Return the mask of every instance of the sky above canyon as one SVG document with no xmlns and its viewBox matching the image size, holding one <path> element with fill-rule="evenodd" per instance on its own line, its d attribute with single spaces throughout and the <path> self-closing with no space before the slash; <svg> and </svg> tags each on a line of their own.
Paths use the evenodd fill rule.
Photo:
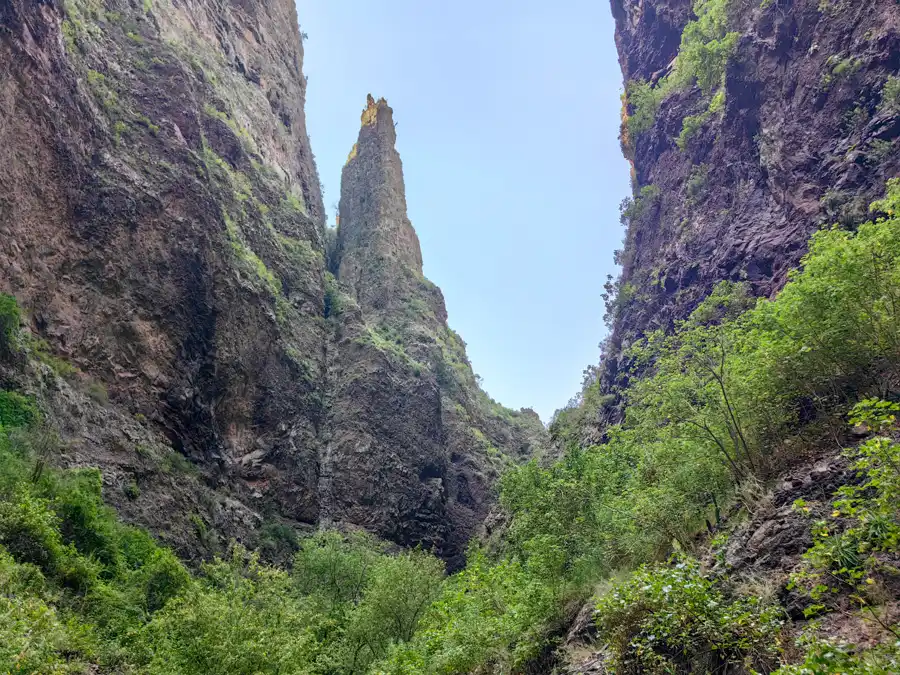
<svg viewBox="0 0 900 675">
<path fill-rule="evenodd" d="M 618 220 L 618 205 L 629 192 L 628 167 L 618 147 L 621 80 L 613 39 L 613 23 L 608 4 L 599 0 L 477 2 L 470 0 L 442 3 L 413 0 L 297 0 L 301 29 L 305 34 L 308 127 L 332 223 L 340 192 L 340 171 L 356 138 L 367 93 L 385 97 L 393 108 L 405 176 L 409 216 L 421 240 L 425 275 L 444 290 L 451 325 L 467 343 L 469 357 L 488 394 L 511 408 L 533 407 L 545 422 L 580 389 L 583 368 L 598 361 L 598 344 L 604 337 L 602 289 L 608 274 L 617 275 L 612 252 L 621 246 L 623 232 Z"/>
</svg>

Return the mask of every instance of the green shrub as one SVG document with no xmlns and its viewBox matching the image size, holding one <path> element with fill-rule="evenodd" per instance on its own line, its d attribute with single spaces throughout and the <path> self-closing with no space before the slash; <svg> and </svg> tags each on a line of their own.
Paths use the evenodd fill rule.
<svg viewBox="0 0 900 675">
<path fill-rule="evenodd" d="M 116 644 L 119 638 L 140 625 L 147 613 L 159 608 L 190 581 L 189 575 L 172 553 L 159 547 L 146 532 L 122 525 L 111 510 L 102 504 L 100 473 L 94 469 L 59 471 L 42 466 L 43 460 L 32 453 L 44 445 L 42 431 L 27 431 L 0 440 L 0 549 L 5 549 L 21 564 L 37 566 L 44 574 L 31 590 L 36 596 L 54 599 L 52 606 L 61 606 L 95 627 L 92 633 L 95 646 L 110 658 L 125 658 Z"/>
<path fill-rule="evenodd" d="M 669 565 L 642 568 L 601 598 L 595 616 L 599 633 L 609 643 L 615 673 L 669 673 L 724 672 L 736 667 L 767 671 L 778 662 L 779 651 L 777 641 L 781 623 L 781 608 L 764 606 L 757 598 L 728 599 L 701 572 L 699 565 L 690 559 L 674 559 Z"/>
<path fill-rule="evenodd" d="M 67 361 L 52 354 L 49 344 L 44 340 L 30 335 L 27 341 L 31 354 L 34 358 L 50 367 L 58 376 L 71 380 L 79 371 Z"/>
<path fill-rule="evenodd" d="M 325 277 L 324 314 L 326 318 L 333 316 L 340 316 L 344 309 L 343 302 L 344 296 L 340 289 L 337 281 L 333 274 L 326 272 Z"/>
<path fill-rule="evenodd" d="M 659 204 L 661 196 L 661 192 L 658 186 L 650 184 L 642 187 L 637 196 L 633 200 L 626 198 L 620 206 L 620 216 L 622 220 L 628 222 L 640 218 L 651 209 Z"/>
<path fill-rule="evenodd" d="M 8 360 L 18 349 L 18 335 L 21 318 L 20 311 L 16 299 L 12 296 L 4 294 L 0 294 L 0 360 Z"/>
<path fill-rule="evenodd" d="M 900 671 L 900 647 L 898 643 L 875 646 L 867 649 L 860 649 L 852 645 L 842 644 L 834 641 L 814 640 L 810 643 L 800 645 L 805 647 L 804 661 L 800 664 L 783 666 L 774 672 L 773 675 L 817 675 L 821 673 L 833 673 L 843 675 L 891 675 Z"/>
<path fill-rule="evenodd" d="M 13 392 L 0 390 L 0 425 L 8 428 L 19 427 L 30 427 L 39 420 L 40 415 L 33 397 L 26 396 Z"/>
<path fill-rule="evenodd" d="M 891 75 L 888 78 L 882 90 L 881 97 L 881 101 L 878 107 L 878 112 L 889 113 L 896 113 L 900 112 L 900 77 Z"/>
<path fill-rule="evenodd" d="M 598 375 L 599 368 L 591 366 L 584 370 L 581 391 L 569 401 L 565 408 L 556 411 L 551 419 L 549 430 L 553 441 L 559 443 L 561 447 L 566 448 L 571 445 L 577 445 L 580 432 L 589 421 L 589 417 L 605 407 L 615 404 L 617 398 L 613 395 L 604 395 L 601 390 Z M 610 295 L 606 294 L 611 301 L 615 301 Z"/>
<path fill-rule="evenodd" d="M 340 644 L 340 649 L 347 673 L 365 672 L 371 663 L 384 657 L 391 645 L 407 642 L 412 639 L 421 620 L 440 591 L 444 570 L 441 562 L 429 554 L 414 550 L 391 556 L 383 556 L 374 565 L 359 604 L 349 613 L 346 630 Z"/>
<path fill-rule="evenodd" d="M 16 563 L 12 556 L 0 546 L 0 672 L 18 675 L 77 673 L 86 672 L 85 651 L 87 641 L 84 636 L 85 627 L 72 620 L 66 621 L 40 594 L 46 583 L 41 574 L 31 565 Z"/>
<path fill-rule="evenodd" d="M 895 576 L 896 569 L 883 561 L 883 555 L 900 551 L 900 514 L 897 509 L 900 498 L 900 445 L 887 436 L 879 435 L 844 453 L 853 461 L 851 466 L 863 478 L 859 484 L 845 485 L 838 490 L 830 517 L 817 521 L 813 527 L 814 544 L 804 555 L 804 566 L 792 574 L 791 587 L 805 590 L 813 603 L 804 610 L 809 617 L 843 601 L 841 594 L 849 593 L 851 602 L 877 618 L 873 605 L 878 605 L 878 582 L 883 576 Z M 876 399 L 868 399 L 855 406 L 850 416 L 851 424 L 887 434 L 893 430 L 900 405 Z M 797 500 L 794 507 L 805 513 L 809 510 L 803 500 Z"/>
<path fill-rule="evenodd" d="M 169 600 L 175 597 L 190 585 L 191 578 L 184 566 L 171 551 L 155 547 L 140 570 L 140 575 L 144 593 L 144 606 L 148 612 L 155 612 L 163 608 Z"/>
<path fill-rule="evenodd" d="M 335 608 L 359 601 L 368 581 L 372 567 L 383 552 L 373 538 L 361 532 L 346 536 L 334 531 L 324 531 L 303 539 L 300 543 L 300 549 L 294 558 L 293 575 L 302 594 L 320 596 L 328 607 Z"/>
<path fill-rule="evenodd" d="M 700 114 L 684 117 L 682 130 L 679 136 L 676 140 L 676 144 L 680 150 L 685 150 L 688 142 L 703 126 L 708 119 L 704 112 Z"/>
<path fill-rule="evenodd" d="M 828 91 L 834 83 L 849 78 L 857 72 L 862 66 L 862 60 L 852 57 L 842 58 L 838 55 L 833 55 L 827 59 L 825 66 L 825 70 L 821 76 L 820 85 L 824 91 Z"/>
<path fill-rule="evenodd" d="M 259 549 L 266 558 L 278 560 L 294 555 L 300 547 L 299 538 L 295 529 L 285 524 L 275 521 L 266 521 L 260 529 L 259 540 Z"/>
<path fill-rule="evenodd" d="M 82 469 L 65 473 L 55 487 L 56 496 L 53 507 L 60 519 L 60 531 L 66 543 L 72 543 L 81 554 L 94 558 L 110 571 L 116 569 L 120 563 L 119 557 L 118 524 L 113 513 L 102 502 L 102 477 L 98 469 Z"/>
<path fill-rule="evenodd" d="M 410 642 L 394 645 L 387 659 L 375 667 L 375 672 L 407 675 L 479 672 L 511 672 L 538 652 L 546 639 L 546 629 L 559 612 L 559 599 L 550 588 L 520 563 L 508 560 L 492 563 L 479 551 L 470 551 L 466 568 L 446 581 L 438 597 L 422 619 L 420 627 Z"/>
<path fill-rule="evenodd" d="M 25 563 L 35 565 L 48 575 L 54 575 L 63 556 L 64 547 L 58 528 L 58 519 L 48 500 L 35 497 L 27 490 L 21 490 L 10 500 L 0 501 L 0 544 L 10 553 L 17 563 Z"/>
<path fill-rule="evenodd" d="M 720 112 L 724 109 L 725 99 L 725 88 L 718 90 L 717 94 L 712 97 L 706 110 L 699 114 L 686 117 L 683 122 L 683 127 L 678 139 L 676 139 L 676 144 L 681 150 L 685 150 L 689 141 L 714 115 Z"/>
<path fill-rule="evenodd" d="M 693 9 L 696 19 L 688 22 L 681 36 L 681 42 L 675 65 L 671 73 L 661 79 L 654 85 L 645 81 L 632 81 L 626 84 L 626 100 L 629 108 L 626 123 L 629 137 L 633 138 L 652 127 L 656 113 L 663 99 L 673 91 L 682 90 L 696 83 L 707 97 L 714 89 L 719 88 L 721 92 L 713 98 L 710 107 L 711 112 L 685 119 L 686 132 L 682 132 L 683 142 L 713 113 L 719 111 L 724 101 L 724 78 L 726 65 L 736 50 L 739 34 L 728 30 L 728 13 L 731 0 L 694 0 Z"/>
<path fill-rule="evenodd" d="M 147 532 L 141 529 L 134 527 L 122 526 L 118 538 L 122 563 L 127 570 L 133 570 L 141 567 L 154 556 L 159 546 Z"/>
<path fill-rule="evenodd" d="M 101 563 L 82 556 L 74 546 L 65 542 L 60 530 L 61 519 L 56 511 L 56 502 L 35 495 L 28 489 L 22 486 L 12 498 L 0 501 L 0 542 L 18 563 L 33 564 L 42 570 L 45 575 L 54 579 L 63 586 L 82 594 L 93 586 L 101 569 Z"/>
<path fill-rule="evenodd" d="M 694 0 L 693 10 L 698 19 L 688 22 L 683 32 L 675 69 L 671 77 L 673 85 L 680 88 L 696 82 L 705 94 L 722 83 L 726 64 L 736 48 L 739 33 L 727 31 L 730 0 Z"/>
<path fill-rule="evenodd" d="M 310 673 L 318 655 L 319 644 L 317 636 L 325 619 L 299 597 L 292 581 L 286 573 L 262 565 L 238 546 L 228 561 L 219 561 L 203 566 L 204 577 L 160 609 L 140 632 L 139 644 L 148 659 L 141 672 L 165 674 L 176 672 L 186 675 L 255 675 L 262 672 Z"/>
<path fill-rule="evenodd" d="M 689 177 L 685 184 L 686 195 L 689 202 L 697 202 L 702 201 L 707 189 L 709 170 L 709 166 L 704 164 L 693 167 Z"/>
<path fill-rule="evenodd" d="M 138 499 L 141 493 L 139 485 L 136 481 L 132 480 L 123 489 L 124 494 L 132 501 Z"/>
<path fill-rule="evenodd" d="M 626 85 L 626 99 L 629 111 L 626 121 L 629 136 L 633 138 L 650 129 L 655 122 L 655 118 L 665 92 L 663 87 L 655 87 L 648 82 L 640 80 L 631 80 Z"/>
<path fill-rule="evenodd" d="M 838 78 L 847 77 L 858 71 L 862 64 L 861 59 L 847 58 L 837 62 L 834 66 L 832 70 L 833 75 Z"/>
</svg>

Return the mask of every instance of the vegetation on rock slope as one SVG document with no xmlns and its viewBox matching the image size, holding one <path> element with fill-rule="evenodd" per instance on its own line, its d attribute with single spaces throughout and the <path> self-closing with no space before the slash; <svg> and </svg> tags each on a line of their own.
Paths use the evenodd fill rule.
<svg viewBox="0 0 900 675">
<path fill-rule="evenodd" d="M 692 86 L 696 84 L 710 101 L 708 111 L 685 119 L 679 143 L 682 148 L 692 134 L 713 114 L 721 110 L 725 100 L 724 80 L 726 63 L 734 52 L 740 33 L 728 30 L 728 7 L 732 0 L 694 0 L 693 8 L 696 19 L 688 23 L 683 32 L 677 59 L 670 73 L 653 82 L 635 80 L 627 83 L 624 102 L 632 111 L 624 120 L 623 139 L 633 139 L 653 126 L 656 114 L 664 98 L 672 93 Z M 626 146 L 626 155 L 632 156 L 634 151 Z"/>
<path fill-rule="evenodd" d="M 720 280 L 746 281 L 753 295 L 771 296 L 785 284 L 789 270 L 797 266 L 811 234 L 824 222 L 855 226 L 866 220 L 868 207 L 886 181 L 900 172 L 895 109 L 892 105 L 898 43 L 894 2 L 877 0 L 866 3 L 795 0 L 789 3 L 750 0 L 618 0 L 612 3 L 618 53 L 626 83 L 621 139 L 624 153 L 632 163 L 633 193 L 622 212 L 626 234 L 617 259 L 622 275 L 608 284 L 610 334 L 604 343 L 602 365 L 588 375 L 599 382 L 587 392 L 579 434 L 587 444 L 602 439 L 605 425 L 621 421 L 631 369 L 626 352 L 631 343 L 656 328 L 672 329 L 676 321 L 685 319 Z"/>
<path fill-rule="evenodd" d="M 471 549 L 465 570 L 445 578 L 440 563 L 424 551 L 389 552 L 368 537 L 322 533 L 304 540 L 289 573 L 266 566 L 237 544 L 228 555 L 191 572 L 141 530 L 119 523 L 101 501 L 101 474 L 93 468 L 59 472 L 44 466 L 56 447 L 45 438 L 26 396 L 5 398 L 0 467 L 0 580 L 3 603 L 1 669 L 11 672 L 85 672 L 91 663 L 106 672 L 258 673 L 431 673 L 512 672 L 537 656 L 565 615 L 568 602 L 585 598 L 599 581 L 619 571 L 651 562 L 601 596 L 596 617 L 621 672 L 696 672 L 729 666 L 735 672 L 773 672 L 787 657 L 781 637 L 786 614 L 775 605 L 728 592 L 687 557 L 695 536 L 752 476 L 765 476 L 791 437 L 832 421 L 834 412 L 871 393 L 896 396 L 900 290 L 900 180 L 874 208 L 883 215 L 852 232 L 832 227 L 816 235 L 803 265 L 776 299 L 750 302 L 740 286 L 722 286 L 671 336 L 653 335 L 636 348 L 651 374 L 630 391 L 628 418 L 605 445 L 585 449 L 573 444 L 559 463 L 545 468 L 533 463 L 506 473 L 501 498 L 511 517 L 507 546 L 499 554 Z M 896 571 L 898 548 L 897 443 L 878 435 L 853 452 L 865 483 L 844 489 L 829 522 L 815 524 L 815 542 L 793 583 L 809 594 L 808 614 L 827 614 L 843 590 L 895 639 L 875 604 Z M 856 654 L 846 648 L 828 649 L 811 637 L 803 666 L 784 666 L 782 672 L 820 672 L 818 663 L 838 664 L 842 672 L 890 672 L 897 655 L 887 646 Z M 876 432 L 892 432 L 896 404 L 868 402 L 856 408 L 853 419 Z M 682 552 L 674 564 L 657 564 L 675 547 Z M 5 344 L 16 350 L 15 333 L 7 333 Z"/>
<path fill-rule="evenodd" d="M 367 536 L 320 533 L 297 542 L 295 533 L 270 522 L 273 536 L 297 550 L 289 571 L 269 566 L 235 542 L 226 555 L 191 571 L 141 529 L 122 524 L 102 502 L 104 476 L 96 468 L 59 471 L 49 468 L 63 448 L 41 424 L 39 405 L 22 390 L 0 392 L 0 672 L 295 673 L 508 673 L 540 663 L 577 606 L 597 591 L 595 619 L 615 672 L 679 672 L 885 673 L 898 671 L 895 617 L 888 606 L 896 591 L 898 546 L 896 413 L 900 276 L 900 182 L 891 183 L 887 198 L 874 206 L 880 217 L 853 230 L 829 229 L 816 234 L 803 265 L 775 300 L 754 301 L 743 284 L 721 284 L 673 333 L 650 332 L 628 352 L 635 376 L 625 396 L 627 415 L 603 445 L 585 447 L 577 433 L 585 406 L 562 412 L 553 427 L 566 455 L 551 467 L 534 463 L 507 471 L 500 486 L 508 523 L 500 550 L 469 549 L 466 569 L 445 577 L 441 563 L 425 550 L 398 552 Z M 725 510 L 751 506 L 748 487 L 770 478 L 812 437 L 838 429 L 837 419 L 851 406 L 853 423 L 875 435 L 850 452 L 861 483 L 843 486 L 829 514 L 810 524 L 814 542 L 783 592 L 802 597 L 802 622 L 841 613 L 858 615 L 873 624 L 882 642 L 870 649 L 824 642 L 810 621 L 798 648 L 791 648 L 796 629 L 772 592 L 756 598 L 696 561 L 698 532 L 719 527 Z M 253 160 L 241 170 L 202 142 L 197 174 L 218 196 L 230 263 L 274 308 L 278 325 L 297 321 L 285 299 L 287 270 L 312 269 L 324 276 L 324 258 L 312 240 L 273 236 L 270 247 L 255 247 L 252 224 L 293 220 L 307 208 L 293 193 L 259 202 L 253 189 L 267 183 Z M 722 0 L 696 0 L 675 68 L 654 83 L 630 83 L 626 140 L 649 130 L 663 98 L 697 84 L 705 101 L 701 112 L 680 120 L 679 150 L 723 107 L 725 66 L 736 45 Z M 508 415 L 476 389 L 460 340 L 448 330 L 436 336 L 440 354 L 434 365 L 442 392 L 475 391 L 475 407 L 491 417 Z M 132 133 L 157 137 L 161 126 L 122 107 L 110 74 L 86 71 L 92 94 L 107 112 L 115 148 L 128 146 Z M 408 368 L 417 380 L 426 370 L 411 356 L 413 329 L 400 322 L 368 326 L 358 339 Z M 0 359 L 19 358 L 18 309 L 10 297 L 0 297 Z M 67 49 L 84 54 L 98 36 L 90 21 L 74 11 L 64 29 Z M 233 133 L 240 147 L 255 140 L 229 114 L 209 105 L 203 115 Z M 323 291 L 326 316 L 337 319 L 352 303 L 331 283 Z M 856 69 L 853 59 L 836 59 L 822 79 L 826 89 Z M 661 189 L 644 185 L 631 213 L 657 208 Z M 590 379 L 583 398 L 595 409 L 604 399 L 599 384 Z M 691 194 L 699 193 L 708 176 L 700 165 L 691 174 Z M 639 289 L 623 283 L 616 305 L 624 307 Z M 148 38 L 123 28 L 122 43 L 140 45 Z M 897 99 L 889 79 L 880 107 Z M 238 155 L 257 156 L 249 146 Z"/>
</svg>

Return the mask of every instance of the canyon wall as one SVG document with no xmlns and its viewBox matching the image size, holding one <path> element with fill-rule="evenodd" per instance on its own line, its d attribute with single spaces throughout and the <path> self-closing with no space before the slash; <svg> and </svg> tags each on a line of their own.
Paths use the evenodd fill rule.
<svg viewBox="0 0 900 675">
<path fill-rule="evenodd" d="M 36 395 L 49 425 L 64 440 L 58 463 L 101 466 L 106 497 L 128 519 L 148 525 L 189 556 L 209 555 L 233 538 L 280 547 L 282 527 L 361 526 L 402 544 L 422 543 L 457 563 L 493 498 L 489 483 L 501 464 L 528 456 L 543 443 L 544 430 L 534 413 L 509 411 L 491 401 L 477 386 L 460 339 L 448 329 L 440 290 L 423 278 L 416 234 L 408 223 L 388 107 L 375 105 L 375 122 L 363 120 L 358 156 L 345 171 L 341 209 L 348 214 L 338 234 L 332 277 L 321 189 L 305 123 L 302 37 L 293 0 L 7 0 L 0 8 L 0 290 L 15 296 L 27 317 L 28 359 L 2 371 L 2 386 Z M 391 330 L 405 333 L 401 347 Z"/>
<path fill-rule="evenodd" d="M 611 0 L 619 58 L 627 93 L 623 102 L 622 150 L 632 164 L 633 196 L 624 210 L 625 240 L 617 256 L 622 275 L 610 285 L 609 330 L 601 366 L 594 375 L 605 397 L 586 417 L 581 440 L 598 441 L 606 425 L 621 418 L 621 392 L 627 384 L 628 364 L 623 355 L 629 344 L 649 330 L 672 327 L 675 321 L 686 318 L 717 281 L 746 281 L 755 294 L 769 297 L 780 288 L 805 251 L 811 233 L 834 222 L 848 228 L 868 219 L 868 204 L 883 193 L 886 180 L 900 173 L 900 102 L 896 101 L 900 53 L 900 13 L 894 0 L 872 0 L 868 2 L 804 0 Z M 705 91 L 695 83 L 667 88 L 652 116 L 633 92 L 643 82 L 663 93 L 665 78 L 674 79 L 684 30 L 704 12 L 718 12 L 723 25 L 719 37 L 733 33 L 733 47 L 725 60 L 721 79 Z"/>
</svg>

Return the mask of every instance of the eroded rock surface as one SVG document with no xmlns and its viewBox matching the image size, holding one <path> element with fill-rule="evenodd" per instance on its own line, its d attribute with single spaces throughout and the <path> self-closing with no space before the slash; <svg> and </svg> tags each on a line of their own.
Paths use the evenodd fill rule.
<svg viewBox="0 0 900 675">
<path fill-rule="evenodd" d="M 461 342 L 447 328 L 441 292 L 421 277 L 421 252 L 405 212 L 400 164 L 383 124 L 364 125 L 356 175 L 345 175 L 345 194 L 383 195 L 377 206 L 347 203 L 337 274 L 350 299 L 342 313 L 329 306 L 324 209 L 304 116 L 303 47 L 293 0 L 10 0 L 0 3 L 0 289 L 15 295 L 27 315 L 33 369 L 5 372 L 2 385 L 38 393 L 49 420 L 77 452 L 60 458 L 63 463 L 99 464 L 110 477 L 106 495 L 127 517 L 151 526 L 187 554 L 208 554 L 233 536 L 253 544 L 264 525 L 283 523 L 296 527 L 346 523 L 363 526 L 403 544 L 423 543 L 455 561 L 491 499 L 492 464 L 528 455 L 544 435 L 538 417 L 493 405 L 476 385 Z M 34 369 L 41 359 L 69 381 L 78 401 L 47 388 Z M 462 389 L 450 399 L 438 376 L 446 364 L 439 341 L 454 336 L 453 382 Z M 403 347 L 376 332 L 382 322 L 396 327 L 401 316 L 415 325 Z"/>
<path fill-rule="evenodd" d="M 625 385 L 623 350 L 647 330 L 669 327 L 687 316 L 717 281 L 747 281 L 756 295 L 769 296 L 778 291 L 805 251 L 810 235 L 823 225 L 838 222 L 848 227 L 868 219 L 868 204 L 883 193 L 886 180 L 900 173 L 900 107 L 885 99 L 888 79 L 900 72 L 900 17 L 895 0 L 873 0 L 869 2 L 802 0 L 735 0 L 727 4 L 728 30 L 738 32 L 737 47 L 726 68 L 724 79 L 725 107 L 702 124 L 681 149 L 677 143 L 687 116 L 704 114 L 711 99 L 696 86 L 671 93 L 663 100 L 651 128 L 633 137 L 623 136 L 623 149 L 633 164 L 635 198 L 644 187 L 651 191 L 630 219 L 620 259 L 619 297 L 600 375 L 606 393 Z M 694 17 L 691 0 L 611 0 L 619 58 L 625 81 L 657 81 L 672 69 L 685 24 Z M 604 422 L 619 418 L 614 410 L 600 410 L 593 439 L 600 438 Z"/>
<path fill-rule="evenodd" d="M 480 390 L 466 356 L 464 342 L 449 328 L 442 292 L 422 275 L 422 257 L 417 236 L 408 218 L 401 160 L 396 150 L 393 112 L 385 100 L 369 98 L 361 117 L 361 131 L 343 170 L 339 225 L 330 264 L 338 279 L 342 311 L 333 320 L 337 350 L 331 362 L 331 424 L 335 431 L 327 446 L 329 511 L 402 543 L 427 542 L 456 565 L 460 563 L 468 540 L 484 520 L 493 501 L 493 481 L 506 462 L 524 460 L 543 448 L 545 431 L 533 410 L 511 411 L 495 403 Z M 366 482 L 362 476 L 377 475 L 376 481 Z M 362 491 L 364 500 L 354 497 Z"/>
</svg>

